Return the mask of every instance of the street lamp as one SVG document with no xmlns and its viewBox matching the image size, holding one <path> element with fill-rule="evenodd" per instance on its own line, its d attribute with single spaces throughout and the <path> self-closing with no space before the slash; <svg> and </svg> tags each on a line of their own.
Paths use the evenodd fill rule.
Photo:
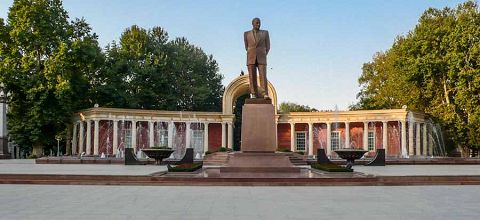
<svg viewBox="0 0 480 220">
<path fill-rule="evenodd" d="M 60 155 L 59 147 L 59 143 L 62 139 L 60 135 L 56 135 L 55 138 L 57 141 L 57 157 L 61 156 Z"/>
</svg>

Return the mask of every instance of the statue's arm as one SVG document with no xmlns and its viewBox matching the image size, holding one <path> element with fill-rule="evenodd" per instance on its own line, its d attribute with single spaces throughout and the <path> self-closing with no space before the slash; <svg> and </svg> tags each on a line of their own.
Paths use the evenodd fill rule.
<svg viewBox="0 0 480 220">
<path fill-rule="evenodd" d="M 249 32 L 244 32 L 244 38 L 245 50 L 248 50 L 247 33 Z"/>
<path fill-rule="evenodd" d="M 270 49 L 270 43 L 269 34 L 267 30 L 266 33 L 266 37 L 265 41 L 266 47 L 266 52 L 268 55 L 268 53 Z"/>
</svg>

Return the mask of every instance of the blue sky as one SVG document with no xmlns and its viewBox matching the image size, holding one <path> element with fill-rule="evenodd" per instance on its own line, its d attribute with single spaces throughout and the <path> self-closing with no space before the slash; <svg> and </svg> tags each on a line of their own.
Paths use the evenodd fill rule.
<svg viewBox="0 0 480 220">
<path fill-rule="evenodd" d="M 359 90 L 357 80 L 361 73 L 362 64 L 370 61 L 375 52 L 387 50 L 392 44 L 396 36 L 406 33 L 414 28 L 421 14 L 429 7 L 441 8 L 454 6 L 465 1 L 457 0 L 323 0 L 274 1 L 194 0 L 171 0 L 167 1 L 145 0 L 64 0 L 64 6 L 71 18 L 84 17 L 98 35 L 102 47 L 114 40 L 118 40 L 122 32 L 128 27 L 134 24 L 147 28 L 158 26 L 163 27 L 169 34 L 170 38 L 185 37 L 193 44 L 200 47 L 208 54 L 212 54 L 219 64 L 220 72 L 224 76 L 223 85 L 228 85 L 242 70 L 246 72 L 243 32 L 251 29 L 251 18 L 260 17 L 262 21 L 262 29 L 269 30 L 271 41 L 271 48 L 268 58 L 268 78 L 276 88 L 279 102 L 288 101 L 321 109 L 338 109 L 343 110 L 356 101 L 356 95 Z M 0 17 L 5 18 L 13 0 L 0 0 Z"/>
</svg>

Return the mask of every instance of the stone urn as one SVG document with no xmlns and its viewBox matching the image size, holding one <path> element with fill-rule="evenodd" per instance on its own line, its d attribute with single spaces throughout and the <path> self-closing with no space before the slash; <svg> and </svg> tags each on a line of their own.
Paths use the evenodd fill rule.
<svg viewBox="0 0 480 220">
<path fill-rule="evenodd" d="M 146 149 L 142 149 L 142 153 L 143 152 L 150 158 L 151 158 L 155 159 L 155 163 L 156 165 L 160 165 L 163 159 L 166 158 L 170 157 L 170 155 L 175 151 L 169 148 L 148 148 Z"/>
<path fill-rule="evenodd" d="M 367 151 L 366 151 L 362 149 L 347 148 L 345 149 L 341 149 L 333 151 L 338 154 L 340 158 L 347 160 L 346 168 L 351 169 L 351 168 L 354 164 L 354 162 L 356 159 L 360 159 Z"/>
</svg>

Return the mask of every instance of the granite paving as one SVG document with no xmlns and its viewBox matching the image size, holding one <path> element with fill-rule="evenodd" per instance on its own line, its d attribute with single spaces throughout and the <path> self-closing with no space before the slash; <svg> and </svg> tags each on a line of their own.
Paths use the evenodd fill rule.
<svg viewBox="0 0 480 220">
<path fill-rule="evenodd" d="M 353 219 L 386 219 L 390 220 L 419 219 L 433 219 L 437 220 L 448 219 L 478 219 L 478 205 L 480 201 L 480 186 L 366 186 L 344 187 L 197 187 L 175 186 L 107 186 L 43 185 L 0 185 L 0 219 L 157 219 L 249 219 Z"/>
</svg>

